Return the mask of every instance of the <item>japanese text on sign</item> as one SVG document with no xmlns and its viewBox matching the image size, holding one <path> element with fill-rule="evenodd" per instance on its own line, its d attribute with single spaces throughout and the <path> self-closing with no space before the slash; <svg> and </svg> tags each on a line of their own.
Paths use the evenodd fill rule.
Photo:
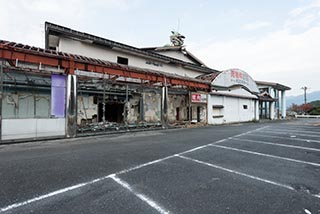
<svg viewBox="0 0 320 214">
<path fill-rule="evenodd" d="M 205 103 L 207 102 L 207 98 L 206 94 L 194 93 L 192 93 L 191 96 L 191 101 L 194 103 Z"/>
<path fill-rule="evenodd" d="M 249 83 L 249 78 L 248 74 L 240 72 L 241 71 L 231 70 L 230 74 L 231 76 L 231 81 L 234 82 L 235 82 L 239 84 L 243 84 L 248 85 Z"/>
</svg>

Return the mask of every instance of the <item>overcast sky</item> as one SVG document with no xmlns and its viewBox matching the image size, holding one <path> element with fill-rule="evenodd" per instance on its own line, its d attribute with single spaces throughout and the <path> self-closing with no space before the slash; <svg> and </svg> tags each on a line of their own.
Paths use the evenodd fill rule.
<svg viewBox="0 0 320 214">
<path fill-rule="evenodd" d="M 232 68 L 239 68 L 249 73 L 254 79 L 281 83 L 289 86 L 293 89 L 287 94 L 293 95 L 302 94 L 301 86 L 308 86 L 311 91 L 320 90 L 320 0 L 222 0 L 174 1 L 165 0 L 159 1 L 141 0 L 26 0 L 0 0 L 0 39 L 18 42 L 36 46 L 44 47 L 44 22 L 48 21 L 68 27 L 138 47 L 161 46 L 169 43 L 170 30 L 176 30 L 187 37 L 185 41 L 186 48 L 212 68 L 222 70 Z"/>
</svg>

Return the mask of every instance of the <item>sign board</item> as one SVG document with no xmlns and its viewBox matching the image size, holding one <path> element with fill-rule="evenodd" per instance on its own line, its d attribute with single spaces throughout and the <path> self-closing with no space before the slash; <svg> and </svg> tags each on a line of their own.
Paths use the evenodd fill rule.
<svg viewBox="0 0 320 214">
<path fill-rule="evenodd" d="M 230 69 L 224 71 L 220 74 L 212 81 L 212 85 L 215 86 L 219 86 L 229 88 L 235 85 L 240 85 L 244 86 L 252 92 L 259 92 L 259 90 L 255 82 L 250 75 L 243 71 L 239 69 Z"/>
<path fill-rule="evenodd" d="M 207 103 L 207 96 L 206 94 L 198 93 L 192 93 L 191 95 L 191 99 L 192 103 Z"/>
</svg>

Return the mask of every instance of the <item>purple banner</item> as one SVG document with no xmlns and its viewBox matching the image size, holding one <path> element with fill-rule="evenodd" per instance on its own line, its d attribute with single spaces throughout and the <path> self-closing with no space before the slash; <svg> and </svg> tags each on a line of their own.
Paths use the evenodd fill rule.
<svg viewBox="0 0 320 214">
<path fill-rule="evenodd" d="M 52 74 L 51 77 L 51 115 L 52 117 L 63 118 L 65 117 L 66 96 L 66 78 L 64 75 L 56 74 Z"/>
</svg>

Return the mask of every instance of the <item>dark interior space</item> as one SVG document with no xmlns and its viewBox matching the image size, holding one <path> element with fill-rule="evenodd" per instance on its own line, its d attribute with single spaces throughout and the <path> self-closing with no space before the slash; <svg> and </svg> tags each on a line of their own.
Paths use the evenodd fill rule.
<svg viewBox="0 0 320 214">
<path fill-rule="evenodd" d="M 105 120 L 109 122 L 112 122 L 123 123 L 123 119 L 124 103 L 118 103 L 114 102 L 110 103 L 110 102 L 105 104 Z M 100 122 L 104 121 L 102 120 L 103 110 L 103 105 L 104 104 L 100 103 L 98 105 L 98 121 Z"/>
</svg>

